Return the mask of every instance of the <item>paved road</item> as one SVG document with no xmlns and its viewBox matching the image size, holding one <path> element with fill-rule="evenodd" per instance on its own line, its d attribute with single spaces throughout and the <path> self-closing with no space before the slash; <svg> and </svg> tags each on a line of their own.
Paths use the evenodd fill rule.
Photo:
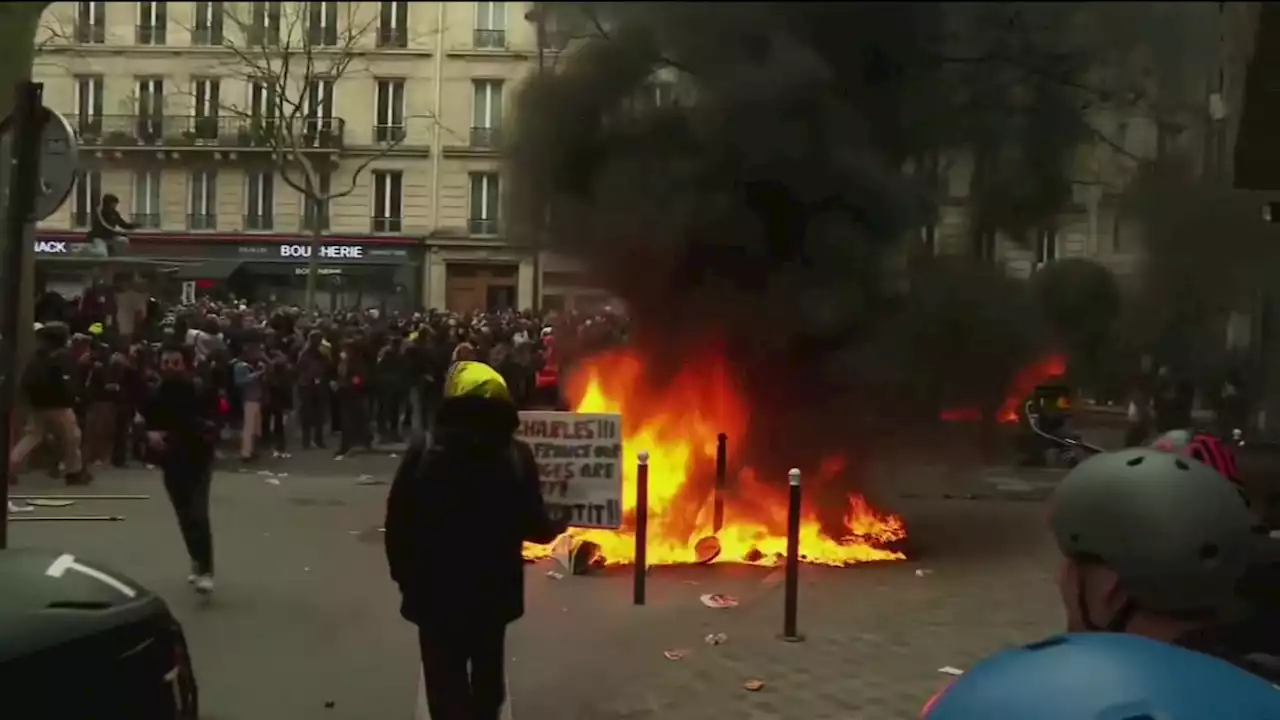
<svg viewBox="0 0 1280 720">
<path fill-rule="evenodd" d="M 651 573 L 649 603 L 640 609 L 630 603 L 631 577 L 626 569 L 588 577 L 550 578 L 544 565 L 528 565 L 528 616 L 512 630 L 509 655 L 516 720 L 643 718 L 910 718 L 942 680 L 938 666 L 963 666 L 1005 644 L 1045 635 L 1061 623 L 1050 578 L 1055 566 L 1043 526 L 1043 504 L 1003 500 L 1041 499 L 1056 477 L 1051 473 L 1015 478 L 1000 469 L 958 479 L 944 467 L 902 472 L 881 495 L 909 518 L 919 561 L 844 570 L 805 568 L 800 623 L 809 641 L 791 646 L 774 638 L 781 626 L 780 574 L 773 570 L 730 566 L 656 569 Z M 387 486 L 358 484 L 359 476 L 388 477 L 397 460 L 382 455 L 335 462 L 317 454 L 253 469 L 218 473 L 213 498 L 219 571 L 217 596 L 206 606 L 185 586 L 185 557 L 156 472 L 105 471 L 93 491 L 152 494 L 147 501 L 92 501 L 44 514 L 120 512 L 129 518 L 121 523 L 23 523 L 12 528 L 13 545 L 54 547 L 108 563 L 165 596 L 188 629 L 208 720 L 376 720 L 414 717 L 417 669 L 413 630 L 398 617 L 396 591 L 387 578 L 379 531 Z M 742 604 L 733 610 L 707 610 L 696 598 L 709 591 L 735 595 Z M 56 487 L 46 478 L 28 475 L 17 492 Z M 746 692 L 740 684 L 751 677 L 766 681 L 762 692 Z M 709 647 L 705 634 L 726 632 L 728 642 Z M 667 660 L 663 650 L 689 650 L 680 661 Z M 466 538 L 461 538 L 444 552 L 466 552 Z"/>
</svg>

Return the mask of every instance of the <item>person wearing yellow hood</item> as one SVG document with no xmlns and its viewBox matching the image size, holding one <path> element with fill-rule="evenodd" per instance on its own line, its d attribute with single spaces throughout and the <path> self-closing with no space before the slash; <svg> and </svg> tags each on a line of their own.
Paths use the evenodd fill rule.
<svg viewBox="0 0 1280 720">
<path fill-rule="evenodd" d="M 504 650 L 506 626 L 524 614 L 524 565 L 521 553 L 523 542 L 549 543 L 565 530 L 565 523 L 549 517 L 541 495 L 536 463 L 531 448 L 513 437 L 520 420 L 503 377 L 481 362 L 463 361 L 451 365 L 444 384 L 444 398 L 436 412 L 432 437 L 420 437 L 412 443 L 395 475 L 388 501 L 384 540 L 391 576 L 402 590 L 401 616 L 418 626 L 428 709 L 433 720 L 498 720 L 505 699 Z"/>
</svg>

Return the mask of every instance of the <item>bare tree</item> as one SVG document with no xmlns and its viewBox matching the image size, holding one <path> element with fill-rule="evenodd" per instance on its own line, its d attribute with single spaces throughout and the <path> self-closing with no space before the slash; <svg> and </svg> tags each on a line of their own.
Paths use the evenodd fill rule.
<svg viewBox="0 0 1280 720">
<path fill-rule="evenodd" d="M 222 45 L 234 55 L 226 68 L 229 74 L 244 81 L 251 89 L 249 105 L 221 104 L 221 109 L 245 120 L 253 142 L 269 150 L 273 166 L 285 184 L 302 194 L 311 248 L 306 290 L 307 307 L 314 307 L 321 241 L 326 229 L 329 203 L 353 193 L 368 167 L 404 141 L 404 128 L 392 128 L 376 139 L 380 148 L 364 156 L 358 164 L 337 176 L 341 146 L 341 129 L 333 114 L 336 104 L 335 90 L 342 79 L 368 71 L 364 58 L 379 31 L 378 3 L 255 2 L 251 3 L 223 3 L 223 33 Z M 338 18 L 325 14 L 336 9 Z"/>
</svg>

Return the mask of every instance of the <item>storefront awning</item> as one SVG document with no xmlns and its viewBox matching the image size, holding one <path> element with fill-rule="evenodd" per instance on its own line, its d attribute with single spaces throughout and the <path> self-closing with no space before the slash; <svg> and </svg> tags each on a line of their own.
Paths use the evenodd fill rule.
<svg viewBox="0 0 1280 720">
<path fill-rule="evenodd" d="M 179 267 L 174 273 L 173 277 L 180 280 L 225 280 L 243 264 L 242 260 L 224 259 L 213 259 L 190 265 Z"/>
</svg>

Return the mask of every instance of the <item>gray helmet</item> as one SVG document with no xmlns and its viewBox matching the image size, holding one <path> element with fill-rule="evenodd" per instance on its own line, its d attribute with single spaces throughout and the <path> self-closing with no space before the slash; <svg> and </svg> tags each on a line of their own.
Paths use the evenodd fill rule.
<svg viewBox="0 0 1280 720">
<path fill-rule="evenodd" d="M 1050 523 L 1061 552 L 1067 557 L 1097 559 L 1116 571 L 1127 593 L 1144 609 L 1171 612 L 1215 609 L 1230 601 L 1257 542 L 1251 528 L 1254 519 L 1234 486 L 1210 467 L 1170 454 L 1140 447 L 1091 457 L 1072 470 L 1056 490 Z"/>
</svg>

